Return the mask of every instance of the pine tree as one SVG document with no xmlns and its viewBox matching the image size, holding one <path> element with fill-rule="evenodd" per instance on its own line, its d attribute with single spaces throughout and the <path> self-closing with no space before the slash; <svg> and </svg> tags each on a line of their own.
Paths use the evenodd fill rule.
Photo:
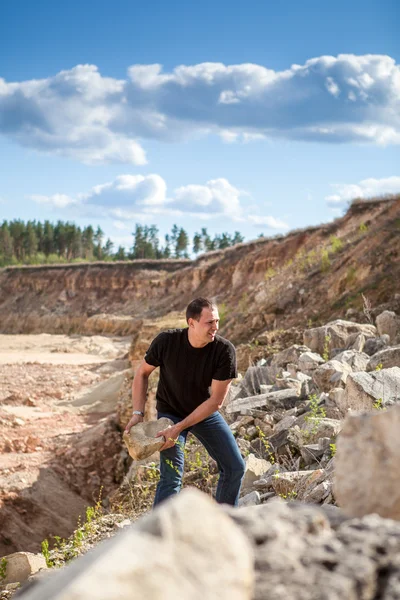
<svg viewBox="0 0 400 600">
<path fill-rule="evenodd" d="M 187 253 L 189 242 L 189 238 L 187 232 L 182 228 L 181 228 L 178 235 L 175 249 L 175 253 L 176 257 L 180 258 L 183 257 L 188 258 L 188 251 Z"/>
<path fill-rule="evenodd" d="M 1 264 L 6 265 L 12 263 L 13 253 L 13 242 L 7 221 L 4 221 L 0 228 L 0 258 Z"/>
<path fill-rule="evenodd" d="M 193 237 L 193 248 L 192 248 L 194 253 L 197 254 L 202 250 L 202 239 L 200 234 L 196 232 Z"/>
<path fill-rule="evenodd" d="M 38 241 L 34 225 L 31 221 L 28 221 L 25 228 L 23 239 L 24 256 L 32 258 L 37 254 L 38 246 Z"/>
<path fill-rule="evenodd" d="M 47 220 L 44 222 L 43 233 L 43 253 L 47 256 L 55 252 L 54 243 L 54 229 L 52 224 Z"/>
</svg>

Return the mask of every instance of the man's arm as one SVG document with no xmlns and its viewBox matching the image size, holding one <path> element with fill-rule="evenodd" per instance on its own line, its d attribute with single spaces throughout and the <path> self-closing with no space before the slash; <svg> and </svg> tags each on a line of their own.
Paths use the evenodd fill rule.
<svg viewBox="0 0 400 600">
<path fill-rule="evenodd" d="M 231 379 L 226 381 L 212 380 L 211 390 L 211 394 L 209 398 L 201 404 L 184 419 L 177 424 L 158 433 L 157 436 L 165 436 L 166 442 L 160 451 L 167 449 L 175 445 L 175 441 L 182 431 L 204 420 L 213 413 L 221 408 L 226 397 L 232 380 Z"/>
<path fill-rule="evenodd" d="M 143 360 L 135 374 L 132 385 L 132 390 L 133 410 L 144 412 L 144 409 L 147 395 L 148 381 L 149 376 L 157 367 L 150 365 L 144 360 Z M 130 429 L 139 422 L 143 422 L 143 417 L 140 415 L 134 414 L 130 420 L 125 429 L 128 433 Z"/>
</svg>

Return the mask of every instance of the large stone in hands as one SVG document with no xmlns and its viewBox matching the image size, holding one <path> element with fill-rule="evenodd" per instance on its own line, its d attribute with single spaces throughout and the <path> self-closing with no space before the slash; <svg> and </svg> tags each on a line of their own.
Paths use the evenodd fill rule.
<svg viewBox="0 0 400 600">
<path fill-rule="evenodd" d="M 147 458 L 157 451 L 159 451 L 165 442 L 165 437 L 156 437 L 157 433 L 174 424 L 172 420 L 165 417 L 163 417 L 156 421 L 142 422 L 132 427 L 129 432 L 124 432 L 123 439 L 128 449 L 130 456 L 135 460 L 139 460 Z"/>
</svg>

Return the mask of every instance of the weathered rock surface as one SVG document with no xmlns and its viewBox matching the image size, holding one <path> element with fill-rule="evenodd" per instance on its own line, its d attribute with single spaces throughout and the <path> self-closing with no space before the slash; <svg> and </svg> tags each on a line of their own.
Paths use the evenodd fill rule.
<svg viewBox="0 0 400 600">
<path fill-rule="evenodd" d="M 318 354 L 314 352 L 307 351 L 302 353 L 299 358 L 298 363 L 299 368 L 302 372 L 306 374 L 311 375 L 314 370 L 318 368 L 319 365 L 325 362 L 323 358 Z"/>
<path fill-rule="evenodd" d="M 263 505 L 234 510 L 228 509 L 231 516 L 242 528 L 252 542 L 256 557 L 256 580 L 253 600 L 336 600 L 398 600 L 400 587 L 400 523 L 383 519 L 376 515 L 370 515 L 360 519 L 348 520 L 340 512 L 329 506 L 317 507 L 293 502 L 285 503 L 274 499 Z"/>
<path fill-rule="evenodd" d="M 366 371 L 373 371 L 378 368 L 387 369 L 391 367 L 400 367 L 400 345 L 398 346 L 392 347 L 382 350 L 378 352 L 372 356 L 367 364 Z"/>
<path fill-rule="evenodd" d="M 234 398 L 236 400 L 253 396 L 260 393 L 260 385 L 274 385 L 276 377 L 280 372 L 280 368 L 275 366 L 271 367 L 267 366 L 260 367 L 258 366 L 254 366 L 248 368 L 239 386 L 237 393 Z"/>
<path fill-rule="evenodd" d="M 319 389 L 320 391 L 327 392 L 336 387 L 344 387 L 346 382 L 347 377 L 352 371 L 351 366 L 345 362 L 341 362 L 335 359 L 333 359 L 324 364 L 323 364 L 316 369 L 313 374 L 313 380 Z"/>
<path fill-rule="evenodd" d="M 371 410 L 374 408 L 384 408 L 396 403 L 400 400 L 400 367 L 392 367 L 392 368 L 368 373 L 364 372 L 354 373 L 348 376 L 342 405 L 342 415 L 345 416 L 350 411 L 360 411 Z"/>
<path fill-rule="evenodd" d="M 278 367 L 286 368 L 288 363 L 298 364 L 298 360 L 301 354 L 311 350 L 307 346 L 303 346 L 295 344 L 284 350 L 273 355 L 271 361 L 271 365 Z"/>
<path fill-rule="evenodd" d="M 248 397 L 232 401 L 225 409 L 228 414 L 237 412 L 246 409 L 262 408 L 266 410 L 273 410 L 276 408 L 285 408 L 285 409 L 294 407 L 300 400 L 298 395 L 294 389 L 285 389 L 277 391 Z"/>
<path fill-rule="evenodd" d="M 138 424 L 131 428 L 129 432 L 125 432 L 123 436 L 124 441 L 128 449 L 130 456 L 135 460 L 141 460 L 150 456 L 161 449 L 165 442 L 164 437 L 156 437 L 157 433 L 173 425 L 173 420 L 163 417 L 155 421 L 143 422 Z"/>
<path fill-rule="evenodd" d="M 382 335 L 384 336 L 370 338 L 366 340 L 366 342 L 363 351 L 370 356 L 374 356 L 373 355 L 389 346 L 390 342 L 390 339 L 388 335 Z"/>
<path fill-rule="evenodd" d="M 163 505 L 132 527 L 126 529 L 107 543 L 100 544 L 93 552 L 88 554 L 48 580 L 38 584 L 24 595 L 25 600 L 119 600 L 132 597 L 154 600 L 175 600 L 178 596 L 190 600 L 229 600 L 250 600 L 253 596 L 254 577 L 252 548 L 246 536 L 234 522 L 210 499 L 199 491 L 191 489 L 183 492 L 177 497 Z"/>
<path fill-rule="evenodd" d="M 378 332 L 380 336 L 384 335 L 388 335 L 390 339 L 390 344 L 395 344 L 398 340 L 400 332 L 400 319 L 395 312 L 387 310 L 378 315 L 376 319 L 376 324 Z"/>
<path fill-rule="evenodd" d="M 349 338 L 354 334 L 363 334 L 366 338 L 371 337 L 375 337 L 376 333 L 375 326 L 367 324 L 360 324 L 348 321 L 338 319 L 327 324 L 321 327 L 309 329 L 304 331 L 304 344 L 309 347 L 312 351 L 322 354 L 327 346 L 329 351 L 335 348 L 346 348 Z"/>
<path fill-rule="evenodd" d="M 4 579 L 0 580 L 0 584 L 17 583 L 15 582 L 23 583 L 33 574 L 43 569 L 47 569 L 46 561 L 42 554 L 36 554 L 28 552 L 18 552 L 2 557 L 6 564 L 5 565 L 5 575 Z"/>
<path fill-rule="evenodd" d="M 260 478 L 271 466 L 271 463 L 264 459 L 258 459 L 255 455 L 251 453 L 245 459 L 245 473 L 242 485 L 242 492 L 247 492 L 254 482 Z"/>
<path fill-rule="evenodd" d="M 351 516 L 361 516 L 371 513 L 376 513 L 386 518 L 400 519 L 400 409 L 400 405 L 385 411 L 367 414 L 349 416 L 337 440 L 337 450 L 335 458 L 335 495 L 341 507 Z"/>
<path fill-rule="evenodd" d="M 335 360 L 344 363 L 348 364 L 354 372 L 362 371 L 366 371 L 367 364 L 370 359 L 369 355 L 364 352 L 353 350 L 346 350 L 335 355 Z"/>
</svg>

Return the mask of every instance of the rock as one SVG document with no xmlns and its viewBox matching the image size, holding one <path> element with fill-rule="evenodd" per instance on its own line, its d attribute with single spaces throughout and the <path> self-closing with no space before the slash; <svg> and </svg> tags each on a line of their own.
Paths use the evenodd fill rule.
<svg viewBox="0 0 400 600">
<path fill-rule="evenodd" d="M 370 356 L 372 356 L 389 345 L 390 339 L 388 335 L 386 335 L 379 337 L 375 337 L 367 339 L 364 348 L 364 352 Z"/>
<path fill-rule="evenodd" d="M 311 489 L 306 491 L 302 497 L 302 501 L 307 502 L 315 503 L 317 504 L 322 502 L 331 494 L 333 485 L 331 481 L 323 481 Z"/>
<path fill-rule="evenodd" d="M 346 421 L 341 433 L 337 440 L 337 448 L 335 458 L 335 471 L 334 486 L 336 499 L 348 516 L 359 517 L 375 512 L 383 517 L 394 519 L 400 519 L 400 488 L 399 484 L 400 476 L 400 405 L 389 410 L 366 414 L 349 416 Z M 355 473 L 357 477 L 355 486 Z"/>
<path fill-rule="evenodd" d="M 302 388 L 302 382 L 297 379 L 292 378 L 288 377 L 283 377 L 281 378 L 277 378 L 274 385 L 270 391 L 276 391 L 284 389 L 292 389 L 295 391 L 296 395 L 300 396 Z"/>
<path fill-rule="evenodd" d="M 273 355 L 271 362 L 271 366 L 281 367 L 286 368 L 288 363 L 298 364 L 298 360 L 301 354 L 310 350 L 307 346 L 301 346 L 296 344 L 284 350 Z"/>
<path fill-rule="evenodd" d="M 320 448 L 319 444 L 307 444 L 309 445 L 304 445 L 300 448 L 300 452 L 305 466 L 308 466 L 316 462 L 321 458 L 323 454 L 325 449 Z M 319 438 L 322 439 L 324 438 Z"/>
<path fill-rule="evenodd" d="M 362 334 L 367 338 L 376 336 L 376 329 L 373 325 L 365 324 L 358 324 L 350 321 L 336 320 L 321 327 L 305 330 L 303 335 L 304 343 L 307 346 L 314 352 L 318 352 L 319 354 L 323 354 L 326 348 L 330 351 L 334 348 L 346 348 L 349 339 L 352 334 Z"/>
<path fill-rule="evenodd" d="M 367 364 L 369 360 L 369 355 L 363 352 L 358 351 L 354 350 L 346 350 L 335 355 L 335 360 L 344 363 L 348 364 L 354 372 L 365 371 Z"/>
<path fill-rule="evenodd" d="M 331 439 L 336 437 L 340 431 L 342 426 L 342 421 L 333 419 L 309 416 L 303 423 L 302 426 L 296 425 L 289 430 L 288 435 L 288 441 L 299 448 L 304 445 L 318 443 L 319 438 L 326 437 Z"/>
<path fill-rule="evenodd" d="M 293 389 L 288 389 L 244 398 L 236 399 L 229 404 L 225 409 L 228 414 L 241 411 L 245 409 L 263 408 L 267 410 L 273 410 L 278 407 L 286 409 L 295 407 L 294 406 L 300 399 Z"/>
<path fill-rule="evenodd" d="M 367 373 L 363 372 L 355 373 L 349 375 L 346 382 L 345 393 L 341 403 L 341 411 L 343 416 L 346 416 L 349 411 L 370 411 L 374 408 L 385 408 L 399 401 L 400 397 L 400 367 L 391 367 L 393 368 Z"/>
<path fill-rule="evenodd" d="M 254 423 L 254 418 L 251 416 L 243 416 L 237 420 L 229 426 L 232 432 L 234 432 L 241 428 L 246 426 L 251 425 Z"/>
<path fill-rule="evenodd" d="M 6 556 L 1 559 L 6 561 L 6 573 L 5 578 L 0 582 L 4 584 L 17 583 L 15 582 L 24 583 L 33 574 L 42 569 L 47 569 L 46 561 L 42 554 L 36 554 L 28 552 L 17 552 Z"/>
<path fill-rule="evenodd" d="M 372 514 L 361 519 L 349 520 L 337 507 L 326 505 L 318 506 L 296 502 L 284 502 L 279 499 L 273 499 L 265 504 L 237 510 L 230 508 L 228 513 L 241 527 L 251 541 L 256 554 L 256 586 L 254 594 L 254 600 L 373 600 L 379 598 L 386 600 L 398 600 L 399 580 L 400 524 Z"/>
<path fill-rule="evenodd" d="M 354 340 L 348 348 L 352 350 L 354 350 L 358 352 L 362 352 L 365 345 L 366 339 L 364 334 L 360 333 L 358 334 L 357 334 Z"/>
<path fill-rule="evenodd" d="M 271 467 L 271 463 L 264 459 L 258 459 L 255 455 L 251 453 L 245 459 L 245 473 L 244 478 L 242 484 L 242 492 L 247 490 L 252 487 L 252 484 L 257 480 Z"/>
<path fill-rule="evenodd" d="M 119 600 L 132 597 L 155 600 L 173 600 L 178 597 L 190 600 L 229 600 L 250 600 L 253 596 L 254 575 L 252 547 L 246 536 L 221 507 L 204 494 L 194 489 L 187 489 L 177 496 L 167 501 L 147 516 L 100 545 L 59 572 L 27 592 L 27 600 Z"/>
<path fill-rule="evenodd" d="M 280 368 L 273 366 L 267 366 L 261 367 L 253 366 L 248 368 L 244 377 L 239 385 L 237 395 L 233 398 L 236 400 L 255 395 L 260 393 L 260 385 L 264 384 L 271 385 L 275 383 L 276 376 L 280 373 Z"/>
<path fill-rule="evenodd" d="M 244 456 L 248 455 L 251 449 L 251 444 L 249 440 L 246 440 L 242 438 L 238 438 L 237 440 L 237 444 L 242 455 L 244 455 Z"/>
<path fill-rule="evenodd" d="M 286 497 L 288 496 L 296 499 L 298 495 L 302 493 L 317 479 L 323 474 L 323 469 L 316 469 L 318 470 L 302 471 L 291 471 L 277 474 L 273 478 L 272 485 L 276 494 Z"/>
<path fill-rule="evenodd" d="M 158 438 L 155 437 L 157 433 L 173 425 L 173 420 L 164 417 L 159 420 L 139 423 L 130 429 L 129 433 L 125 432 L 123 436 L 124 441 L 128 449 L 130 456 L 135 460 L 140 460 L 148 457 L 159 450 L 165 442 L 164 437 Z"/>
<path fill-rule="evenodd" d="M 252 426 L 248 427 L 247 430 L 246 434 L 250 440 L 255 439 L 253 438 L 258 437 L 258 431 L 255 425 Z"/>
<path fill-rule="evenodd" d="M 273 431 L 273 427 L 270 423 L 270 422 L 256 418 L 254 422 L 255 427 L 260 429 L 266 436 L 269 436 Z"/>
<path fill-rule="evenodd" d="M 260 493 L 256 491 L 252 491 L 251 493 L 247 494 L 239 499 L 239 507 L 253 506 L 258 505 L 261 503 L 261 498 Z"/>
<path fill-rule="evenodd" d="M 325 362 L 321 355 L 312 352 L 303 352 L 299 358 L 298 364 L 301 371 L 307 375 L 311 375 L 314 370 L 321 364 Z"/>
<path fill-rule="evenodd" d="M 380 351 L 373 355 L 370 359 L 365 370 L 369 371 L 373 371 L 378 368 L 387 369 L 391 367 L 400 367 L 400 345 L 388 348 Z"/>
<path fill-rule="evenodd" d="M 273 386 L 274 385 L 260 384 L 260 389 L 259 393 L 261 394 L 265 394 L 270 392 L 272 390 Z"/>
<path fill-rule="evenodd" d="M 340 386 L 344 387 L 348 375 L 353 372 L 350 364 L 333 359 L 315 369 L 312 377 L 314 382 L 321 392 L 328 392 L 332 389 Z"/>
<path fill-rule="evenodd" d="M 293 426 L 297 419 L 298 418 L 294 415 L 289 415 L 282 418 L 275 426 L 273 432 L 275 434 L 289 429 Z"/>
<path fill-rule="evenodd" d="M 397 342 L 400 334 L 400 319 L 395 312 L 387 310 L 379 314 L 376 318 L 376 324 L 378 332 L 380 336 L 384 335 L 388 335 L 390 339 L 390 343 L 393 344 Z"/>
</svg>

